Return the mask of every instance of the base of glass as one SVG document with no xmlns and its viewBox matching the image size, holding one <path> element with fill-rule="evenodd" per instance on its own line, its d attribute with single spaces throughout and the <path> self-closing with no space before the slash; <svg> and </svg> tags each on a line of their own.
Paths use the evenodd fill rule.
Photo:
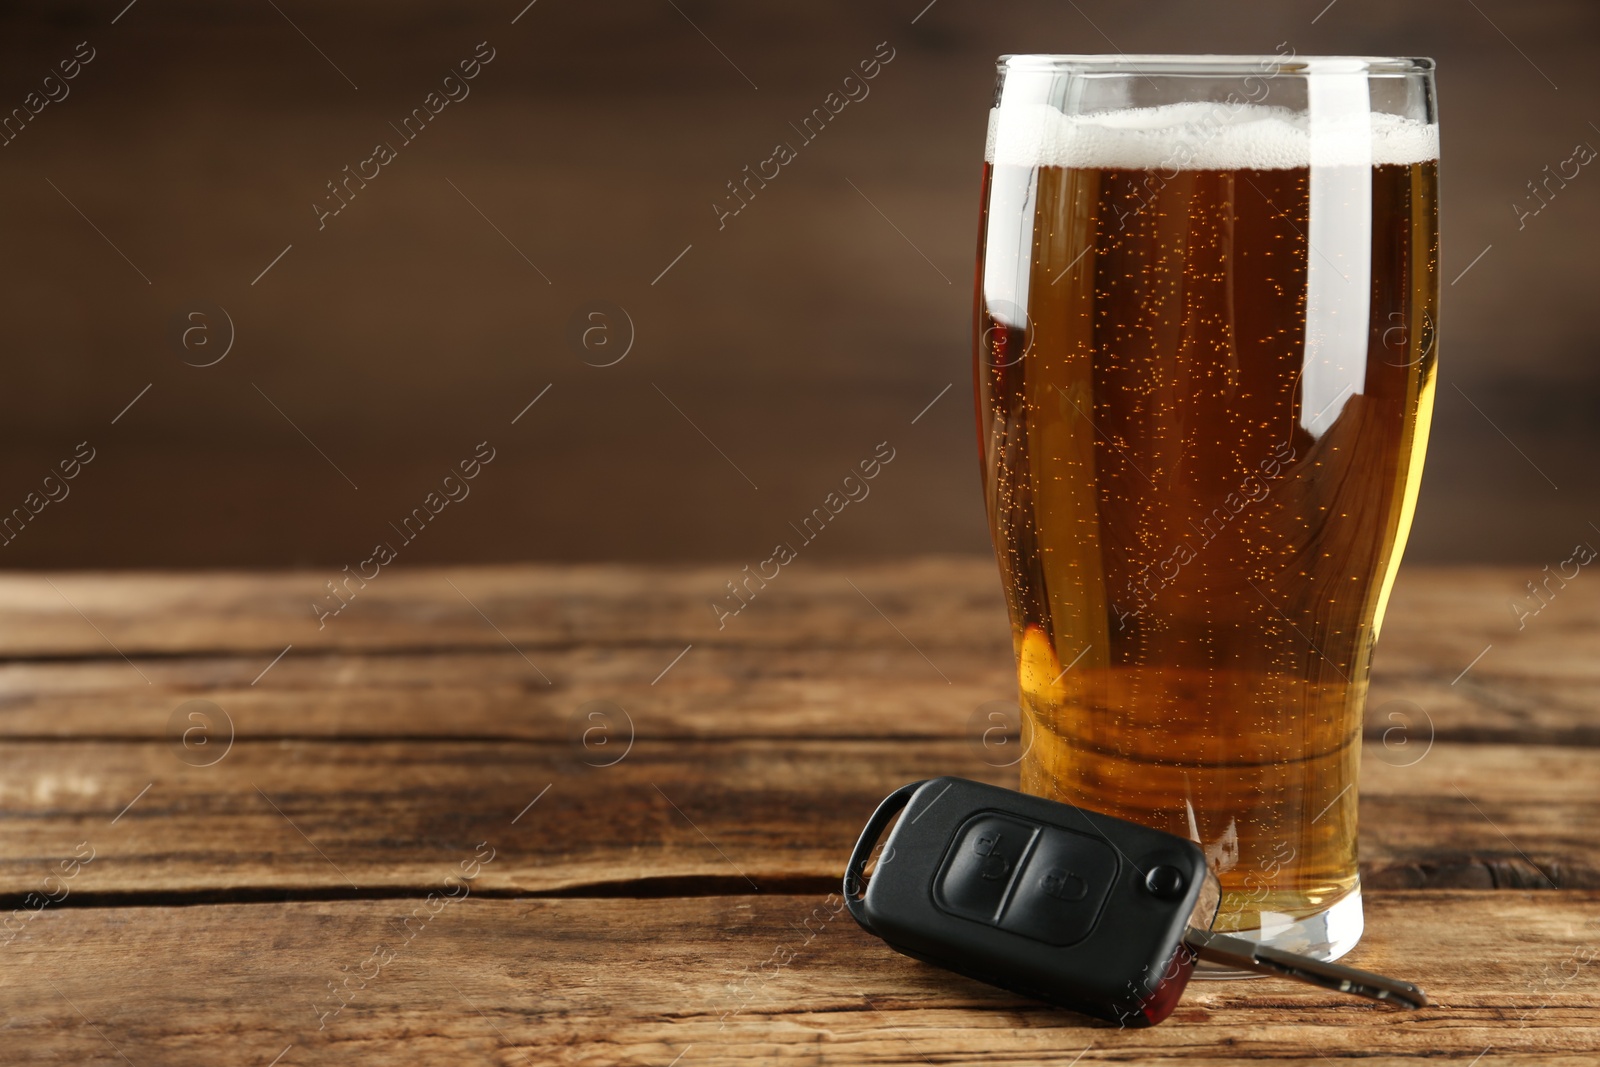
<svg viewBox="0 0 1600 1067">
<path fill-rule="evenodd" d="M 1291 920 L 1285 916 L 1282 923 L 1268 923 L 1258 928 L 1225 932 L 1230 936 L 1307 956 L 1322 961 L 1337 960 L 1351 950 L 1360 940 L 1364 927 L 1359 881 L 1350 892 L 1324 911 L 1300 920 Z M 1200 960 L 1192 974 L 1198 980 L 1224 980 L 1263 977 L 1258 973 Z"/>
</svg>

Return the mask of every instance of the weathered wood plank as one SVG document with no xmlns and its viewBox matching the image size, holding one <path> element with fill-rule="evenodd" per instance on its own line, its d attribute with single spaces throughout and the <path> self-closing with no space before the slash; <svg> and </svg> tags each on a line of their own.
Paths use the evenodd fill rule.
<svg viewBox="0 0 1600 1067">
<path fill-rule="evenodd" d="M 1016 997 L 896 955 L 864 933 L 824 895 L 640 900 L 492 900 L 472 896 L 446 904 L 396 900 L 47 911 L 8 946 L 0 1002 L 8 1058 L 35 1064 L 160 1064 L 181 1067 L 229 1062 L 307 1067 L 325 1063 L 434 1063 L 708 1065 L 785 1061 L 825 1064 L 989 1063 L 1014 1065 L 1113 1062 L 1218 1067 L 1254 1058 L 1307 1066 L 1358 1057 L 1365 1062 L 1470 1061 L 1492 1049 L 1492 1063 L 1588 1065 L 1600 1054 L 1600 893 L 1370 893 L 1366 939 L 1350 962 L 1416 980 L 1436 1004 L 1406 1014 L 1281 980 L 1194 983 L 1169 1021 L 1147 1030 L 1124 1030 Z M 442 856 L 431 881 L 438 887 L 473 850 Z"/>
<path fill-rule="evenodd" d="M 873 606 L 880 608 L 918 641 L 938 647 L 969 644 L 975 634 L 989 647 L 1009 649 L 1010 641 L 994 561 L 967 557 L 934 558 L 842 569 L 816 565 L 797 573 L 781 572 L 734 617 L 720 619 L 710 604 L 727 596 L 725 611 L 742 603 L 727 594 L 726 583 L 745 578 L 739 565 L 674 568 L 595 565 L 396 569 L 357 589 L 338 615 L 319 619 L 314 602 L 331 611 L 342 603 L 324 584 L 344 577 L 337 572 L 6 575 L 0 578 L 0 649 L 13 659 L 57 655 L 127 655 L 238 651 L 275 655 L 289 642 L 308 649 L 412 649 L 529 647 L 658 643 L 679 648 L 694 641 L 788 647 L 904 646 L 905 641 Z M 871 603 L 844 579 L 853 575 Z"/>
<path fill-rule="evenodd" d="M 1016 770 L 987 764 L 982 750 L 955 740 L 635 741 L 630 751 L 620 737 L 612 748 L 554 743 L 405 741 L 336 743 L 298 740 L 237 742 L 214 767 L 188 766 L 169 745 L 147 742 L 20 742 L 0 751 L 0 834 L 8 844 L 0 864 L 0 890 L 15 898 L 32 890 L 79 842 L 88 841 L 97 855 L 71 892 L 92 894 L 304 891 L 365 892 L 424 886 L 447 858 L 483 839 L 495 840 L 502 856 L 481 884 L 498 892 L 547 892 L 647 880 L 692 880 L 733 887 L 825 884 L 837 875 L 855 835 L 880 797 L 906 781 L 948 772 L 1014 786 Z M 1390 765 L 1368 744 L 1360 811 L 1364 875 L 1374 886 L 1600 887 L 1592 827 L 1600 824 L 1600 764 L 1589 751 L 1558 746 L 1490 746 L 1437 742 L 1413 765 Z"/>
<path fill-rule="evenodd" d="M 501 737 L 550 740 L 574 738 L 590 725 L 578 711 L 587 701 L 608 700 L 626 709 L 640 737 L 814 736 L 961 737 L 980 704 L 1015 697 L 1016 683 L 1010 652 L 950 650 L 939 659 L 947 680 L 903 643 L 900 648 L 793 650 L 694 646 L 552 649 L 532 652 L 533 665 L 514 650 L 394 655 L 343 654 L 287 656 L 254 684 L 267 662 L 256 658 L 149 659 L 139 664 L 150 685 L 121 660 L 80 663 L 42 662 L 0 664 L 0 737 L 164 737 L 173 709 L 188 699 L 205 698 L 225 709 L 239 737 Z"/>
<path fill-rule="evenodd" d="M 303 650 L 503 648 L 506 638 L 524 647 L 653 644 L 679 649 L 689 642 L 799 648 L 903 647 L 905 642 L 873 607 L 880 608 L 920 648 L 1010 648 L 996 567 L 989 557 L 928 557 L 844 568 L 801 559 L 751 596 L 748 606 L 720 626 L 710 603 L 726 596 L 725 583 L 744 576 L 740 565 L 668 568 L 608 565 L 393 569 L 358 589 L 340 613 L 319 623 L 311 603 L 339 606 L 324 584 L 342 576 L 336 572 L 231 573 L 6 574 L 0 578 L 0 652 L 9 658 L 57 656 L 116 657 L 112 643 L 126 655 L 241 652 L 272 657 L 290 643 Z M 1377 663 L 1390 672 L 1442 675 L 1447 683 L 1490 643 L 1495 647 L 1472 671 L 1472 676 L 1551 676 L 1590 680 L 1600 677 L 1600 667 L 1586 651 L 1600 625 L 1600 583 L 1578 578 L 1551 594 L 1539 614 L 1519 618 L 1512 601 L 1537 605 L 1524 586 L 1540 574 L 1519 568 L 1402 568 L 1385 624 Z"/>
<path fill-rule="evenodd" d="M 992 701 L 1015 701 L 1016 686 L 1010 650 L 949 647 L 934 651 L 936 668 L 903 643 L 898 647 L 792 649 L 709 645 L 529 649 L 527 658 L 513 649 L 398 654 L 300 653 L 298 648 L 273 665 L 269 656 L 145 657 L 136 669 L 121 660 L 0 662 L 0 737 L 165 738 L 174 709 L 190 699 L 209 699 L 225 711 L 240 738 L 319 737 L 339 738 L 436 737 L 560 740 L 580 735 L 590 724 L 579 711 L 589 701 L 612 701 L 628 712 L 639 737 L 966 737 L 993 724 L 978 708 Z M 1442 676 L 1402 676 L 1379 666 L 1368 698 L 1367 736 L 1395 749 L 1386 757 L 1398 762 L 1430 739 L 1600 746 L 1600 682 L 1484 675 L 1452 684 Z"/>
</svg>

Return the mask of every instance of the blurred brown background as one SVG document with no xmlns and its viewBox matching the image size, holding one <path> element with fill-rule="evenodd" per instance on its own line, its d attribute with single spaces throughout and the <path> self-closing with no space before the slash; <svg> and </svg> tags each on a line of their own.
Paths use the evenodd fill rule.
<svg viewBox="0 0 1600 1067">
<path fill-rule="evenodd" d="M 0 283 L 6 352 L 0 402 L 0 512 L 19 505 L 85 439 L 96 457 L 0 554 L 0 565 L 87 567 L 354 564 L 485 438 L 497 457 L 403 554 L 410 561 L 758 559 L 883 440 L 897 458 L 810 551 L 837 557 L 987 549 L 972 429 L 968 336 L 982 142 L 996 54 L 1009 51 L 1254 52 L 1427 54 L 1438 58 L 1444 141 L 1444 289 L 1439 406 L 1409 560 L 1557 562 L 1595 531 L 1600 384 L 1594 356 L 1600 170 L 1588 166 L 1520 229 L 1513 203 L 1532 204 L 1526 185 L 1584 141 L 1600 148 L 1600 7 L 1582 0 L 1310 3 L 1044 2 L 756 5 L 699 0 L 420 3 L 111 1 L 9 4 L 0 18 L 0 109 L 18 107 L 86 40 L 95 56 L 0 152 Z M 754 165 L 883 41 L 895 54 L 869 88 L 721 231 L 712 207 L 746 164 Z M 598 300 L 624 310 L 637 336 L 623 361 L 597 368 L 568 334 Z M 391 129 L 485 40 L 495 59 L 408 145 Z M 395 159 L 320 231 L 312 205 L 382 140 L 401 146 Z M 203 329 L 185 349 L 174 324 L 199 307 Z"/>
</svg>

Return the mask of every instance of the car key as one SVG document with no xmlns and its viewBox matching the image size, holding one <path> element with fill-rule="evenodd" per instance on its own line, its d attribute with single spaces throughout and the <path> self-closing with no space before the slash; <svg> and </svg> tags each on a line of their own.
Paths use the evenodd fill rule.
<svg viewBox="0 0 1600 1067">
<path fill-rule="evenodd" d="M 1092 1016 L 1133 1026 L 1155 1025 L 1172 1012 L 1199 959 L 1294 979 L 1408 1008 L 1424 1006 L 1427 998 L 1415 985 L 1209 931 L 1221 901 L 1221 887 L 1196 843 L 1143 825 L 1035 796 L 959 778 L 943 777 L 906 785 L 881 802 L 857 842 L 844 879 L 844 900 L 861 926 L 905 955 Z M 897 814 L 900 818 L 879 852 L 870 877 L 865 873 L 884 830 Z"/>
</svg>

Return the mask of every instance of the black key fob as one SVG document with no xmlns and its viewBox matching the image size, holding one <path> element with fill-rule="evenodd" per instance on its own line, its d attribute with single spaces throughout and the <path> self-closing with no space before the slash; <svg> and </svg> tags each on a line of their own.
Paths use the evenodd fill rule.
<svg viewBox="0 0 1600 1067">
<path fill-rule="evenodd" d="M 958 778 L 944 777 L 904 786 L 880 804 L 855 846 L 844 880 L 844 899 L 860 925 L 902 953 L 991 984 L 1119 1024 L 1137 1027 L 1156 1024 L 1172 1013 L 1200 958 L 1409 1008 L 1425 1006 L 1427 997 L 1416 985 L 1211 931 L 1222 895 L 1198 845 L 1164 832 L 1070 805 Z M 879 851 L 877 841 L 897 814 L 900 818 Z"/>
<path fill-rule="evenodd" d="M 1198 845 L 1160 831 L 1053 801 L 963 779 L 944 777 L 902 787 L 880 804 L 857 843 L 845 879 L 845 900 L 861 926 L 904 954 L 1016 992 L 1103 1019 L 1134 1026 L 1154 1025 L 1171 1013 L 1193 971 L 1196 955 L 1184 942 L 1190 926 L 1209 930 L 1220 902 L 1220 888 Z M 879 837 L 897 812 L 901 818 L 883 846 L 869 879 L 863 877 Z"/>
</svg>

